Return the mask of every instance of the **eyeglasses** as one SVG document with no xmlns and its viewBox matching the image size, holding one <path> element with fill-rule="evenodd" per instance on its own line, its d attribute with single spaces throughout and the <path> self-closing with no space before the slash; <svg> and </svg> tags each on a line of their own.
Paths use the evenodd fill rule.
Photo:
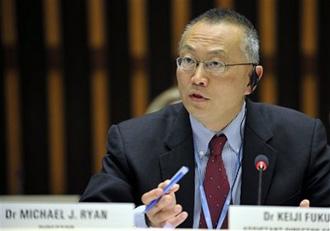
<svg viewBox="0 0 330 231">
<path fill-rule="evenodd" d="M 226 67 L 231 66 L 248 65 L 252 65 L 255 66 L 258 64 L 254 63 L 246 63 L 226 64 L 221 61 L 211 60 L 203 61 L 199 61 L 193 58 L 189 57 L 179 57 L 176 59 L 177 67 L 180 68 L 185 71 L 190 73 L 194 73 L 199 64 L 201 63 L 205 64 L 203 66 L 204 70 L 208 72 L 213 75 L 217 75 L 222 73 L 226 71 Z"/>
</svg>

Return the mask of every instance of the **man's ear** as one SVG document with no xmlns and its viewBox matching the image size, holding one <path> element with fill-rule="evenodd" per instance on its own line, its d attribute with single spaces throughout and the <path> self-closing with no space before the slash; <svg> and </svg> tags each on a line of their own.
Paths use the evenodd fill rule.
<svg viewBox="0 0 330 231">
<path fill-rule="evenodd" d="M 263 66 L 259 65 L 258 64 L 255 68 L 256 72 L 258 76 L 260 82 L 261 77 L 262 79 L 263 73 Z"/>
<path fill-rule="evenodd" d="M 247 88 L 246 95 L 248 95 L 252 94 L 255 89 L 256 89 L 258 84 L 260 80 L 263 75 L 263 67 L 260 65 L 256 65 L 258 66 L 254 66 L 250 74 L 249 75 L 249 84 L 247 86 L 250 88 Z"/>
</svg>

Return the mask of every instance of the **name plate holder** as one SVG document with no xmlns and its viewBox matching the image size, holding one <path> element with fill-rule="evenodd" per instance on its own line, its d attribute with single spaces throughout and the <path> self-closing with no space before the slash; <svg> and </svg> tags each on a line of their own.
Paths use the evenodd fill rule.
<svg viewBox="0 0 330 231">
<path fill-rule="evenodd" d="M 71 228 L 130 228 L 134 227 L 134 220 L 133 213 L 134 205 L 127 203 L 0 203 L 0 228 L 25 228 L 46 229 L 59 228 L 64 229 Z"/>
<path fill-rule="evenodd" d="M 229 211 L 229 229 L 252 230 L 285 230 L 298 231 L 302 230 L 307 231 L 330 231 L 330 208 L 307 208 L 291 207 L 269 206 L 230 206 Z"/>
</svg>

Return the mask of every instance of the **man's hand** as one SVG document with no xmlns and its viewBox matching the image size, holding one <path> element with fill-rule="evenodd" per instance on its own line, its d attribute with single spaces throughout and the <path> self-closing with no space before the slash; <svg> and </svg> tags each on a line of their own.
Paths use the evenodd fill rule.
<svg viewBox="0 0 330 231">
<path fill-rule="evenodd" d="M 310 206 L 310 201 L 307 199 L 305 199 L 301 201 L 299 207 L 304 208 L 309 208 Z"/>
<path fill-rule="evenodd" d="M 182 223 L 188 216 L 188 212 L 182 211 L 182 206 L 176 203 L 175 192 L 179 190 L 179 185 L 175 184 L 168 194 L 163 195 L 157 204 L 146 214 L 150 222 L 150 226 L 155 227 L 176 227 Z M 145 205 L 149 204 L 152 200 L 156 199 L 162 195 L 164 187 L 171 181 L 167 180 L 158 185 L 158 187 L 150 191 L 143 194 L 141 200 Z"/>
</svg>

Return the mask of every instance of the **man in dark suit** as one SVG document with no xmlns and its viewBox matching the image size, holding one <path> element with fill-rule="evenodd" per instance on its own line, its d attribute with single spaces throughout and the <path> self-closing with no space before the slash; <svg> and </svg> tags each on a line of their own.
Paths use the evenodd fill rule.
<svg viewBox="0 0 330 231">
<path fill-rule="evenodd" d="M 177 61 L 177 77 L 182 103 L 168 106 L 161 111 L 113 125 L 109 130 L 107 154 L 104 158 L 102 172 L 93 176 L 80 201 L 134 202 L 137 207 L 137 214 L 147 204 L 161 195 L 168 179 L 184 164 L 191 170 L 168 194 L 163 195 L 157 205 L 140 218 L 150 226 L 161 227 L 168 225 L 174 227 L 201 227 L 202 214 L 206 212 L 201 195 L 206 191 L 203 172 L 208 171 L 209 149 L 209 141 L 215 136 L 222 136 L 226 137 L 222 153 L 222 160 L 230 190 L 223 196 L 230 199 L 232 204 L 256 204 L 258 175 L 255 165 L 255 157 L 262 153 L 269 159 L 268 169 L 264 172 L 261 203 L 267 205 L 284 205 L 299 206 L 302 202 L 314 206 L 330 206 L 330 149 L 327 143 L 325 129 L 319 120 L 310 118 L 299 112 L 285 108 L 252 102 L 245 99 L 256 87 L 263 73 L 263 68 L 259 64 L 259 43 L 257 34 L 252 24 L 243 16 L 233 11 L 227 10 L 212 9 L 195 19 L 186 27 L 179 45 L 179 57 Z M 212 222 L 213 228 L 218 226 Z"/>
</svg>

